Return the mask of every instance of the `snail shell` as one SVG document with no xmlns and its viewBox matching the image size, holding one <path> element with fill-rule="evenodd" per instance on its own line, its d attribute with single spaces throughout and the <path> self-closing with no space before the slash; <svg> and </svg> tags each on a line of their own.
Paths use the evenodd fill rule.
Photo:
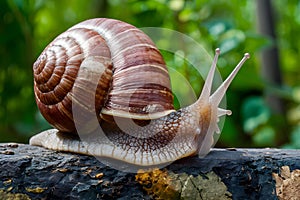
<svg viewBox="0 0 300 200">
<path fill-rule="evenodd" d="M 129 112 L 132 118 L 139 119 L 159 118 L 173 111 L 173 98 L 170 85 L 170 79 L 162 56 L 149 37 L 133 26 L 113 19 L 93 19 L 81 23 L 71 28 L 57 37 L 54 41 L 50 43 L 42 53 L 34 64 L 33 68 L 34 72 L 34 89 L 38 106 L 42 114 L 50 124 L 61 131 L 68 132 L 76 132 L 72 114 L 72 104 L 76 103 L 79 109 L 82 107 L 82 113 L 85 113 L 85 108 L 91 106 L 86 104 L 87 100 L 84 99 L 86 93 L 95 93 L 95 91 L 89 91 L 90 84 L 97 84 L 95 102 L 97 115 L 101 113 L 114 116 L 127 117 Z M 77 77 L 78 72 L 81 65 L 84 60 L 91 57 L 96 58 L 100 64 L 93 68 L 99 68 L 104 67 L 104 72 L 100 78 L 95 75 L 92 80 L 88 77 Z M 73 95 L 72 91 L 73 87 L 82 91 L 80 96 L 75 97 L 76 101 L 72 101 Z M 74 85 L 76 79 L 82 80 Z"/>
<path fill-rule="evenodd" d="M 97 18 L 82 22 L 72 27 L 60 35 L 49 44 L 41 54 L 33 66 L 34 76 L 34 90 L 37 104 L 41 113 L 52 126 L 60 131 L 52 130 L 41 133 L 31 138 L 30 144 L 43 146 L 51 149 L 81 153 L 107 157 L 137 165 L 156 165 L 170 162 L 186 156 L 197 154 L 205 155 L 213 144 L 213 133 L 219 131 L 218 124 L 218 117 L 232 113 L 218 107 L 230 83 L 242 65 L 249 56 L 247 53 L 232 73 L 216 91 L 211 96 L 211 87 L 217 60 L 220 52 L 217 48 L 215 58 L 198 101 L 188 107 L 175 111 L 173 105 L 173 97 L 170 85 L 170 80 L 165 63 L 160 53 L 148 36 L 138 29 L 131 25 L 114 19 Z M 95 116 L 105 135 L 105 138 L 93 138 L 96 127 L 90 123 Z M 84 141 L 66 135 L 76 135 L 78 127 L 85 127 L 84 132 L 89 135 Z M 120 123 L 116 123 L 116 118 L 125 123 L 125 128 L 119 128 Z M 140 126 L 127 124 L 128 119 L 136 121 Z M 81 115 L 74 120 L 74 110 Z M 91 101 L 90 95 L 94 97 Z"/>
</svg>

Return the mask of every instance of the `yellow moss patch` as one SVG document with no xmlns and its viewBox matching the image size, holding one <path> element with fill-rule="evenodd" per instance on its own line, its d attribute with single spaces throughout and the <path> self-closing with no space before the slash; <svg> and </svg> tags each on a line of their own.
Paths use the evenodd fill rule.
<svg viewBox="0 0 300 200">
<path fill-rule="evenodd" d="M 36 193 L 40 193 L 44 192 L 47 188 L 43 188 L 39 187 L 32 188 L 26 187 L 28 188 L 25 188 L 27 192 Z"/>
<path fill-rule="evenodd" d="M 280 168 L 280 172 L 279 174 L 273 173 L 273 178 L 275 179 L 276 183 L 276 193 L 278 197 L 279 200 L 295 200 L 300 199 L 300 170 L 298 169 L 293 170 L 295 171 L 290 172 L 290 170 L 289 166 L 283 166 Z"/>
<path fill-rule="evenodd" d="M 10 185 L 12 183 L 12 179 L 8 179 L 5 181 L 3 181 L 3 184 L 6 185 Z"/>
<path fill-rule="evenodd" d="M 92 178 L 95 179 L 99 179 L 103 178 L 104 174 L 104 173 L 101 172 L 96 174 L 94 173 L 93 173 L 95 169 L 91 168 L 86 169 L 83 173 L 88 175 Z"/>
<path fill-rule="evenodd" d="M 0 190 L 0 199 L 3 200 L 1 199 L 5 200 L 3 199 L 8 200 L 30 200 L 29 196 L 25 195 L 27 194 L 23 194 L 17 193 L 18 194 L 11 193 L 5 192 L 7 191 Z"/>
<path fill-rule="evenodd" d="M 203 177 L 199 175 L 195 177 L 186 173 L 176 174 L 172 172 L 167 172 L 166 170 L 154 169 L 154 170 L 146 172 L 142 170 L 139 170 L 136 176 L 136 181 L 140 183 L 145 191 L 155 199 L 199 199 L 203 200 L 208 199 L 215 199 L 224 200 L 231 199 L 231 193 L 227 192 L 227 187 L 215 173 L 211 172 L 207 174 Z"/>
<path fill-rule="evenodd" d="M 60 172 L 62 173 L 65 173 L 69 171 L 69 169 L 65 168 L 60 168 L 56 170 Z"/>
<path fill-rule="evenodd" d="M 11 186 L 7 188 L 6 191 L 7 192 L 9 192 L 13 190 L 13 187 Z"/>
<path fill-rule="evenodd" d="M 103 173 L 99 173 L 95 175 L 96 180 L 97 179 L 101 179 L 104 175 Z"/>
<path fill-rule="evenodd" d="M 176 182 L 172 180 L 172 177 L 168 176 L 168 175 L 167 171 L 163 171 L 159 169 L 155 169 L 152 171 L 146 172 L 142 170 L 139 170 L 137 175 L 136 176 L 136 181 L 137 181 L 142 185 L 144 190 L 150 195 L 151 195 L 156 198 L 165 199 L 177 199 L 179 196 L 179 192 L 177 191 L 181 190 L 177 188 Z"/>
</svg>

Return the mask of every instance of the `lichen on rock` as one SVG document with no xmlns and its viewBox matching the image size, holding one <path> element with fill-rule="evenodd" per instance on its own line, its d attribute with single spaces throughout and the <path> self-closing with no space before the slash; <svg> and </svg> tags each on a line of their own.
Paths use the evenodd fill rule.
<svg viewBox="0 0 300 200">
<path fill-rule="evenodd" d="M 177 174 L 166 170 L 155 169 L 151 171 L 144 171 L 140 170 L 136 176 L 136 181 L 142 185 L 144 190 L 155 199 L 174 199 L 191 200 L 189 199 L 198 200 L 206 200 L 210 199 L 227 200 L 231 199 L 231 193 L 227 191 L 227 187 L 221 180 L 214 172 L 210 172 L 204 175 L 195 176 L 184 173 Z"/>
<path fill-rule="evenodd" d="M 295 200 L 300 199 L 300 170 L 296 169 L 291 172 L 289 166 L 282 166 L 279 173 L 273 173 L 273 178 L 275 179 L 276 183 L 276 193 L 279 200 Z"/>
<path fill-rule="evenodd" d="M 25 194 L 15 193 L 17 194 L 7 192 L 3 190 L 0 190 L 0 199 L 3 200 L 1 199 L 5 200 L 3 199 L 8 200 L 30 200 L 29 196 L 28 196 Z"/>
</svg>

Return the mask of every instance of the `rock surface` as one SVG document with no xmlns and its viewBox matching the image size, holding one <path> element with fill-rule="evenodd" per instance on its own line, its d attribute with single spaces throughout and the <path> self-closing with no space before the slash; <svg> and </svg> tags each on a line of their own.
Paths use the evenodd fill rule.
<svg viewBox="0 0 300 200">
<path fill-rule="evenodd" d="M 151 199 L 156 197 L 150 193 L 145 191 L 145 187 L 138 180 L 136 173 L 128 173 L 111 168 L 103 164 L 94 157 L 69 153 L 57 152 L 39 147 L 22 144 L 0 144 L 0 196 L 8 194 L 24 195 L 32 199 Z M 213 149 L 205 158 L 191 157 L 182 159 L 173 163 L 161 170 L 179 177 L 191 177 L 190 181 L 200 176 L 207 177 L 203 179 L 210 179 L 206 175 L 212 172 L 218 176 L 228 189 L 227 196 L 233 199 L 277 199 L 275 187 L 275 182 L 271 173 L 278 173 L 281 166 L 289 166 L 290 170 L 300 169 L 300 150 L 260 149 Z M 176 191 L 179 195 L 185 191 Z M 181 196 L 184 200 L 190 198 Z M 196 192 L 202 192 L 198 188 Z M 167 184 L 166 188 L 170 189 Z"/>
</svg>

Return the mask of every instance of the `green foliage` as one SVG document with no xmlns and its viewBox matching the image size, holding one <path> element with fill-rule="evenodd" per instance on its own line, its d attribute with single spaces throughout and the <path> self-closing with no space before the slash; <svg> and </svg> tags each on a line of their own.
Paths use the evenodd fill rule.
<svg viewBox="0 0 300 200">
<path fill-rule="evenodd" d="M 132 0 L 92 0 L 88 1 L 74 0 L 55 0 L 51 1 L 41 0 L 2 0 L 0 4 L 0 55 L 0 141 L 12 141 L 27 142 L 28 138 L 36 132 L 49 127 L 37 110 L 35 103 L 33 91 L 32 65 L 39 54 L 51 40 L 69 27 L 88 18 L 100 17 L 115 18 L 132 24 L 138 27 L 161 27 L 176 30 L 189 36 L 203 46 L 212 55 L 215 48 L 220 47 L 223 52 L 217 64 L 222 77 L 226 77 L 240 59 L 244 52 L 248 51 L 252 55 L 234 81 L 227 95 L 227 107 L 233 111 L 233 116 L 227 118 L 218 146 L 277 146 L 285 143 L 285 147 L 300 148 L 299 126 L 300 116 L 299 106 L 300 99 L 298 58 L 300 57 L 298 36 L 300 31 L 299 2 L 295 0 L 272 1 L 276 12 L 276 33 L 278 37 L 277 43 L 280 51 L 281 68 L 286 86 L 279 88 L 268 84 L 261 78 L 260 71 L 261 65 L 259 57 L 260 50 L 275 44 L 270 40 L 258 34 L 256 28 L 256 1 L 222 0 L 209 1 L 205 0 L 188 1 L 178 0 L 148 0 L 144 1 Z M 189 51 L 183 51 L 179 50 L 174 54 L 161 50 L 170 70 L 173 88 L 179 96 L 188 96 L 195 92 L 195 97 L 199 96 L 203 82 L 201 75 L 182 56 L 190 58 L 200 57 L 199 52 Z M 286 101 L 286 115 L 278 115 L 265 102 L 263 92 L 266 88 Z M 180 97 L 175 99 L 176 108 L 192 103 L 193 99 L 185 99 L 183 103 L 177 101 Z M 167 38 L 158 42 L 162 45 L 167 45 L 171 42 Z M 207 58 L 205 65 L 210 65 L 211 60 Z M 183 84 L 184 79 L 189 81 Z"/>
<path fill-rule="evenodd" d="M 291 142 L 287 144 L 284 145 L 283 148 L 295 148 L 299 149 L 300 147 L 300 127 L 298 124 L 298 127 L 297 125 L 291 133 L 290 136 L 290 140 Z"/>
<path fill-rule="evenodd" d="M 262 98 L 258 97 L 250 97 L 245 100 L 243 105 L 242 106 L 243 127 L 244 131 L 250 133 L 252 132 L 261 125 L 264 125 L 269 119 L 271 114 L 269 109 Z"/>
</svg>

